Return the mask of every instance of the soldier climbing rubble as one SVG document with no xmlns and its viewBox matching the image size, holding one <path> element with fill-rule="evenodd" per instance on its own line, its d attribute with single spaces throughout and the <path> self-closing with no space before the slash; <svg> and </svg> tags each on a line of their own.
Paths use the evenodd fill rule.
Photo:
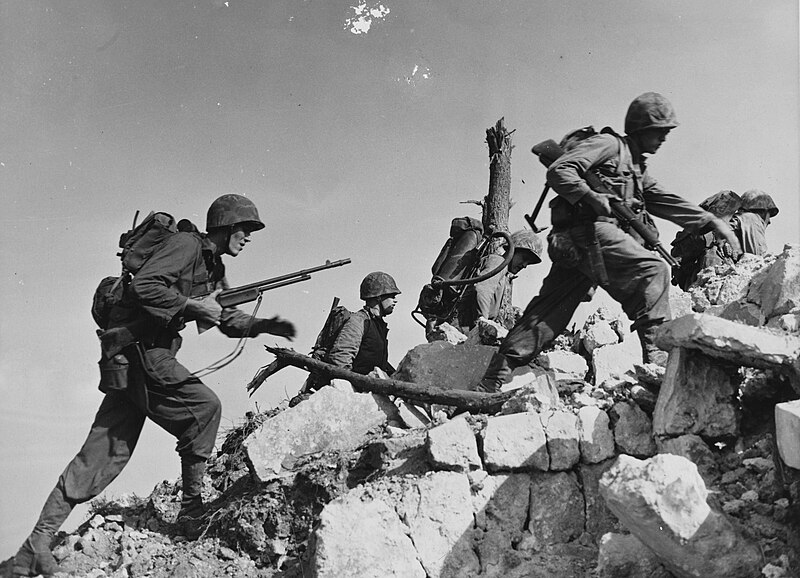
<svg viewBox="0 0 800 578">
<path fill-rule="evenodd" d="M 670 272 L 666 263 L 639 242 L 614 215 L 611 205 L 620 201 L 638 213 L 640 219 L 652 226 L 650 215 L 661 217 L 691 231 L 714 230 L 739 253 L 739 243 L 729 225 L 719 218 L 677 195 L 666 191 L 647 171 L 646 156 L 656 153 L 678 121 L 671 103 L 659 93 L 647 92 L 632 100 L 625 118 L 625 137 L 608 128 L 580 142 L 553 162 L 547 172 L 547 182 L 558 195 L 553 211 L 554 230 L 559 232 L 559 247 L 554 247 L 554 232 L 549 235 L 549 250 L 553 263 L 538 295 L 531 301 L 490 362 L 478 389 L 489 392 L 498 391 L 513 369 L 529 363 L 566 328 L 577 307 L 594 285 L 601 285 L 622 307 L 639 336 L 645 362 L 663 362 L 665 354 L 656 348 L 653 341 L 656 328 L 670 318 L 669 299 Z M 586 175 L 590 172 L 597 173 L 610 192 L 598 192 L 588 185 Z"/>
<path fill-rule="evenodd" d="M 292 323 L 278 318 L 260 319 L 232 307 L 222 307 L 214 298 L 219 290 L 228 287 L 221 255 L 237 256 L 250 241 L 250 234 L 265 227 L 253 202 L 241 195 L 229 194 L 217 198 L 208 209 L 206 235 L 199 234 L 193 225 L 169 236 L 159 245 L 126 286 L 122 301 L 110 310 L 108 326 L 99 332 L 104 360 L 117 362 L 116 368 L 101 373 L 101 389 L 105 394 L 87 438 L 79 452 L 66 467 L 49 496 L 32 531 L 15 556 L 12 576 L 50 576 L 60 570 L 49 548 L 54 536 L 76 505 L 94 498 L 117 477 L 129 461 L 145 422 L 149 418 L 177 439 L 176 450 L 181 458 L 182 500 L 178 520 L 185 536 L 196 537 L 204 507 L 201 496 L 202 482 L 207 460 L 213 451 L 221 415 L 221 404 L 215 393 L 176 360 L 175 355 L 181 344 L 180 332 L 189 320 L 215 326 L 230 337 L 254 336 L 263 333 L 291 338 L 296 334 Z"/>
</svg>

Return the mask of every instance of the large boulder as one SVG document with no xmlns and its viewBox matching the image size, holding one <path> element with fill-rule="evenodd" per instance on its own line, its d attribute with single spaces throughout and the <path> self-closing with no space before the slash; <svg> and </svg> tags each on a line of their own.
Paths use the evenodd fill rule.
<svg viewBox="0 0 800 578">
<path fill-rule="evenodd" d="M 354 393 L 331 386 L 327 386 L 316 392 L 303 402 L 278 414 L 267 420 L 243 441 L 254 474 L 263 482 L 294 475 L 294 464 L 303 456 L 325 450 L 354 449 L 367 441 L 370 432 L 387 423 L 386 402 L 381 397 L 366 393 Z"/>
<path fill-rule="evenodd" d="M 620 455 L 614 466 L 603 475 L 600 484 L 601 492 L 611 510 L 630 531 L 661 559 L 665 566 L 678 578 L 748 578 L 759 575 L 761 555 L 757 546 L 745 539 L 740 531 L 722 514 L 710 508 L 707 502 L 707 489 L 694 464 L 682 457 L 669 454 L 661 454 L 644 461 L 625 455 Z"/>
<path fill-rule="evenodd" d="M 437 341 L 419 345 L 409 351 L 401 361 L 393 378 L 422 385 L 434 386 L 446 389 L 473 390 L 480 381 L 491 359 L 497 348 L 484 345 L 452 344 L 446 341 Z"/>
<path fill-rule="evenodd" d="M 504 471 L 519 471 L 536 469 L 546 472 L 549 468 L 550 462 L 545 434 L 540 415 L 534 412 L 512 414 L 490 417 L 483 432 L 483 441 L 484 461 L 486 468 L 491 472 Z"/>
</svg>

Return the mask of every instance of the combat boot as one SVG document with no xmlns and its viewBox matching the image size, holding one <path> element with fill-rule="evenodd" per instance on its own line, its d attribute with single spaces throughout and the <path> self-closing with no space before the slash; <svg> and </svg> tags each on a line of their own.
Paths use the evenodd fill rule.
<svg viewBox="0 0 800 578">
<path fill-rule="evenodd" d="M 13 563 L 12 576 L 16 577 L 43 576 L 51 576 L 57 572 L 63 571 L 58 565 L 50 550 L 55 534 L 70 514 L 74 505 L 67 501 L 59 483 L 49 495 L 38 520 L 32 532 L 15 555 Z"/>
<path fill-rule="evenodd" d="M 204 459 L 185 456 L 182 460 L 182 484 L 183 492 L 180 509 L 176 521 L 182 534 L 190 539 L 196 539 L 202 535 L 206 525 L 204 520 L 205 508 L 201 495 L 203 479 L 206 463 Z"/>
<path fill-rule="evenodd" d="M 489 364 L 483 377 L 480 382 L 476 387 L 476 391 L 487 393 L 499 393 L 502 387 L 512 370 L 506 357 L 499 352 L 494 354 Z"/>
</svg>

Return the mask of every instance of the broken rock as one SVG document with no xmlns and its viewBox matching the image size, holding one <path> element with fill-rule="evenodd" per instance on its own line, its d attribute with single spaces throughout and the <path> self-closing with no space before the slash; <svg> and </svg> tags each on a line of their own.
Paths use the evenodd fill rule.
<svg viewBox="0 0 800 578">
<path fill-rule="evenodd" d="M 621 453 L 624 453 L 638 457 L 651 457 L 656 451 L 651 422 L 645 412 L 636 405 L 628 402 L 617 402 L 610 411 L 611 418 L 614 423 L 614 434 L 615 442 Z"/>
<path fill-rule="evenodd" d="M 248 436 L 243 443 L 255 475 L 263 482 L 292 475 L 295 462 L 303 456 L 325 450 L 356 448 L 367 440 L 369 432 L 387 422 L 387 415 L 372 394 L 350 393 L 331 387 L 323 387 L 302 403 L 288 409 L 265 421 L 260 428 Z"/>
<path fill-rule="evenodd" d="M 539 414 L 531 412 L 489 417 L 483 435 L 484 463 L 489 472 L 505 470 L 528 470 L 535 469 L 547 471 L 549 467 L 549 455 L 547 449 L 545 434 Z"/>
<path fill-rule="evenodd" d="M 776 437 L 778 449 L 781 457 L 784 463 L 792 468 L 800 469 L 800 400 L 795 400 L 790 402 L 780 403 L 775 406 L 775 415 Z"/>
<path fill-rule="evenodd" d="M 422 385 L 441 387 L 447 389 L 473 390 L 480 381 L 496 348 L 482 345 L 453 344 L 443 341 L 418 345 L 407 353 L 392 378 Z"/>
<path fill-rule="evenodd" d="M 707 503 L 707 489 L 694 464 L 682 457 L 669 454 L 661 454 L 644 461 L 625 455 L 619 456 L 615 465 L 604 474 L 600 483 L 601 492 L 611 510 L 630 531 L 659 557 L 670 571 L 679 578 L 717 577 L 724 578 L 747 578 L 758 575 L 761 554 L 757 547 L 745 539 L 739 530 L 722 514 L 711 509 Z"/>
<path fill-rule="evenodd" d="M 592 464 L 601 462 L 615 455 L 615 446 L 614 437 L 610 427 L 610 421 L 606 412 L 594 406 L 584 406 L 578 411 L 579 444 L 581 459 L 584 463 Z"/>
<path fill-rule="evenodd" d="M 427 439 L 429 453 L 434 466 L 439 468 L 466 471 L 479 468 L 482 464 L 477 449 L 476 437 L 464 416 L 461 416 L 428 430 Z"/>
</svg>

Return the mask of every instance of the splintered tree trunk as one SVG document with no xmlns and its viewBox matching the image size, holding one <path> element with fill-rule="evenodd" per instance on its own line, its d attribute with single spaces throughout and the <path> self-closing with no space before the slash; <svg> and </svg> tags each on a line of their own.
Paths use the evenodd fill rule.
<svg viewBox="0 0 800 578">
<path fill-rule="evenodd" d="M 486 140 L 489 150 L 490 164 L 489 185 L 483 208 L 483 220 L 484 230 L 488 232 L 508 231 L 508 220 L 511 203 L 510 197 L 511 181 L 511 154 L 513 147 L 511 143 L 511 134 L 504 125 L 504 118 L 500 118 L 494 127 L 486 129 Z M 501 303 L 498 321 L 509 329 L 513 326 L 515 319 L 512 304 L 512 286 L 508 284 Z M 503 253 L 503 242 L 500 238 L 493 241 L 491 252 L 499 254 Z"/>
</svg>

